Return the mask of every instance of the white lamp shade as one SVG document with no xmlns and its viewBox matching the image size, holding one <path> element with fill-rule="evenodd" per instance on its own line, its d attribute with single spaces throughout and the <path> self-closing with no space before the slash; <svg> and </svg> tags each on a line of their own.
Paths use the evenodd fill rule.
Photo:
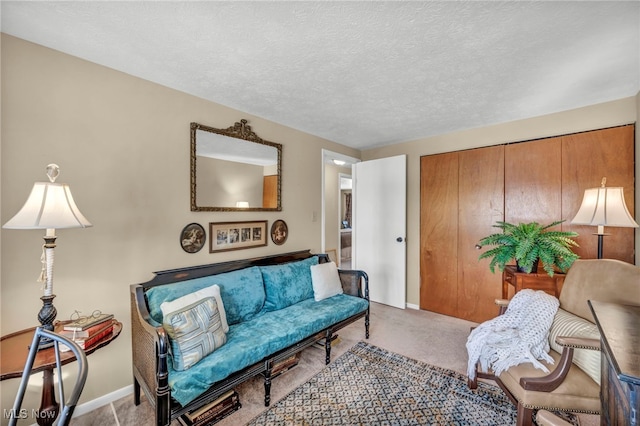
<svg viewBox="0 0 640 426">
<path fill-rule="evenodd" d="M 68 185 L 64 184 L 45 182 L 36 182 L 25 204 L 19 212 L 3 226 L 3 228 L 12 229 L 44 229 L 83 228 L 93 226 L 81 213 L 75 203 Z"/>
<path fill-rule="evenodd" d="M 578 212 L 571 223 L 576 224 L 597 226 L 630 227 L 639 227 L 629 212 L 626 206 L 622 187 L 599 187 L 585 190 L 583 201 Z"/>
</svg>

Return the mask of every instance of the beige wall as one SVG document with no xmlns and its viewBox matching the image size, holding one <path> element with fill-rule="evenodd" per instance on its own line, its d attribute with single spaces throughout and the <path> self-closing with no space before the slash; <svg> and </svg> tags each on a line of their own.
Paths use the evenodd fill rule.
<svg viewBox="0 0 640 426">
<path fill-rule="evenodd" d="M 637 122 L 640 108 L 638 96 L 564 112 L 475 129 L 462 131 L 365 151 L 361 154 L 363 161 L 403 154 L 408 156 L 407 180 L 407 304 L 419 306 L 420 272 L 419 252 L 420 224 L 420 156 L 487 146 L 517 141 L 522 141 Z M 640 151 L 638 144 L 640 139 L 637 132 L 635 145 L 636 149 L 636 176 L 640 176 L 638 169 Z M 639 236 L 640 232 L 636 230 L 636 248 L 640 248 Z M 638 221 L 640 208 L 636 208 L 636 221 Z M 636 249 L 636 264 L 640 263 Z"/>
<path fill-rule="evenodd" d="M 76 203 L 94 227 L 58 231 L 55 265 L 54 302 L 61 320 L 76 310 L 90 312 L 95 309 L 114 313 L 124 324 L 123 334 L 111 345 L 89 356 L 91 372 L 80 402 L 88 401 L 131 384 L 130 352 L 129 285 L 151 279 L 152 271 L 304 249 L 320 251 L 321 231 L 321 150 L 326 149 L 359 158 L 358 151 L 192 96 L 2 34 L 2 114 L 1 223 L 5 223 L 21 208 L 34 182 L 46 179 L 45 166 L 54 161 L 62 167 L 59 181 L 70 184 Z M 282 171 L 283 175 L 282 212 L 191 212 L 189 200 L 189 164 L 190 122 L 225 128 L 244 117 L 261 138 L 283 144 Z M 35 281 L 39 274 L 43 231 L 2 230 L 0 330 L 4 334 L 37 325 L 36 315 L 40 307 L 41 285 Z M 184 253 L 179 242 L 180 230 L 194 221 L 206 227 L 210 221 L 261 220 L 286 220 L 290 234 L 284 245 L 210 254 L 206 248 L 195 254 Z M 18 380 L 1 381 L 2 407 L 11 407 Z"/>
</svg>

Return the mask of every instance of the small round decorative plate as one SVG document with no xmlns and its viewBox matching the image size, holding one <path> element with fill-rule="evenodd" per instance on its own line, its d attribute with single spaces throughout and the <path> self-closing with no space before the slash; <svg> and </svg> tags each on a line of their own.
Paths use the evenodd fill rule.
<svg viewBox="0 0 640 426">
<path fill-rule="evenodd" d="M 284 244 L 288 236 L 288 228 L 286 223 L 282 220 L 276 220 L 271 227 L 271 238 L 274 244 L 279 245 Z"/>
<path fill-rule="evenodd" d="M 196 223 L 191 223 L 183 228 L 181 233 L 180 240 L 181 246 L 185 252 L 190 253 L 195 253 L 201 250 L 205 243 L 206 239 L 206 233 L 204 229 L 200 224 Z"/>
</svg>

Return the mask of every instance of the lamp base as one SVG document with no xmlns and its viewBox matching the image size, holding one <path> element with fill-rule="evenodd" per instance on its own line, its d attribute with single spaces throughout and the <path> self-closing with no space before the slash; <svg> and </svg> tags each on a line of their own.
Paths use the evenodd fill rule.
<svg viewBox="0 0 640 426">
<path fill-rule="evenodd" d="M 52 302 L 56 295 L 53 294 L 49 296 L 42 296 L 41 299 L 43 301 L 43 305 L 38 314 L 38 319 L 44 329 L 53 332 L 54 330 L 54 321 L 57 315 L 57 311 Z M 38 347 L 38 350 L 48 348 L 53 346 L 54 344 L 53 340 L 46 338 L 42 338 Z"/>
</svg>

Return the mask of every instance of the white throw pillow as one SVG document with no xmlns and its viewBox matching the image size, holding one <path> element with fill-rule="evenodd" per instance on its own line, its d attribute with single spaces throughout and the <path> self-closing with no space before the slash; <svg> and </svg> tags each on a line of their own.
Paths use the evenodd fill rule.
<svg viewBox="0 0 640 426">
<path fill-rule="evenodd" d="M 183 310 L 181 309 L 208 297 L 214 297 L 216 300 L 222 326 L 224 332 L 227 333 L 229 328 L 224 307 L 220 293 L 220 289 L 218 285 L 213 285 L 186 295 L 172 301 L 162 303 L 160 307 L 164 317 L 173 312 Z"/>
<path fill-rule="evenodd" d="M 334 262 L 330 262 L 310 266 L 311 271 L 312 283 L 314 294 L 314 298 L 316 301 L 320 301 L 338 294 L 342 294 L 343 290 L 336 265 Z"/>
</svg>

